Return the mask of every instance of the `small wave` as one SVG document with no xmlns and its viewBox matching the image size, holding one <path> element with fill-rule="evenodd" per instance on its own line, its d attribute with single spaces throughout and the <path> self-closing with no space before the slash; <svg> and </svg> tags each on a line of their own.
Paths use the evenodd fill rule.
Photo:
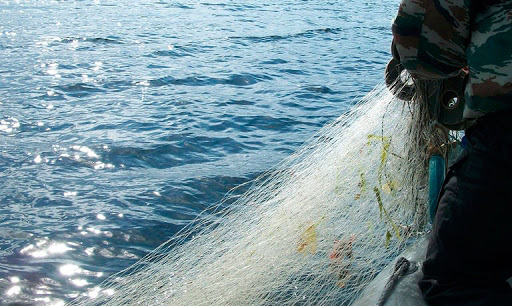
<svg viewBox="0 0 512 306">
<path fill-rule="evenodd" d="M 47 93 L 33 98 L 37 100 L 52 101 L 61 101 L 66 100 L 66 98 L 65 96 L 61 94 L 56 92 L 53 92 L 50 94 Z M 46 105 L 45 108 L 47 107 Z"/>
<path fill-rule="evenodd" d="M 35 208 L 48 207 L 66 207 L 73 206 L 73 202 L 69 200 L 63 199 L 57 199 L 51 198 L 47 196 L 43 196 L 34 200 L 31 204 L 31 206 Z"/>
<path fill-rule="evenodd" d="M 282 35 L 257 36 L 233 36 L 228 38 L 230 39 L 245 40 L 257 43 L 262 43 L 273 42 L 281 40 L 286 40 L 298 38 L 304 38 L 302 37 L 310 38 L 318 35 L 329 34 L 336 34 L 342 31 L 342 28 L 324 28 L 318 29 L 308 30 L 304 32 L 294 34 Z"/>
<path fill-rule="evenodd" d="M 244 106 L 253 105 L 257 104 L 254 101 L 242 100 L 231 99 L 231 100 L 217 104 L 218 106 L 235 105 L 242 105 Z"/>
<path fill-rule="evenodd" d="M 22 230 L 16 229 L 2 229 L 4 230 L 0 231 L 0 238 L 5 239 L 20 239 L 24 240 L 29 238 L 33 236 L 33 234 L 27 232 Z"/>
<path fill-rule="evenodd" d="M 297 75 L 308 75 L 308 73 L 301 70 L 293 69 L 281 69 L 283 70 L 279 70 L 279 72 L 288 74 Z"/>
<path fill-rule="evenodd" d="M 184 165 L 202 163 L 213 161 L 231 154 L 241 153 L 247 150 L 249 147 L 229 137 L 217 137 L 193 136 L 186 134 L 181 134 L 177 135 L 171 135 L 160 139 L 161 143 L 153 145 L 149 147 L 136 147 L 132 146 L 114 147 L 104 154 L 103 159 L 115 164 L 122 164 L 127 167 L 137 167 L 161 169 L 165 169 Z"/>
<path fill-rule="evenodd" d="M 149 55 L 147 56 L 150 57 L 155 57 L 159 56 L 166 57 L 179 57 L 194 56 L 194 52 L 191 52 L 185 49 L 179 49 L 175 48 L 172 50 L 160 50 L 156 51 Z"/>
<path fill-rule="evenodd" d="M 281 132 L 285 132 L 293 130 L 296 125 L 304 124 L 303 122 L 289 118 L 284 117 L 280 118 L 277 118 L 269 116 L 236 116 L 231 119 L 233 126 L 236 121 L 236 127 L 241 131 L 264 130 L 276 130 Z"/>
<path fill-rule="evenodd" d="M 194 7 L 179 3 L 171 6 L 174 7 L 181 9 L 194 9 Z"/>
<path fill-rule="evenodd" d="M 310 93 L 300 93 L 302 94 L 298 94 L 295 96 L 297 99 L 310 101 L 323 100 L 326 98 L 322 96 L 322 95 Z M 319 107 L 315 106 L 315 110 L 316 109 Z"/>
<path fill-rule="evenodd" d="M 111 92 L 120 92 L 128 89 L 132 87 L 133 86 L 133 82 L 132 81 L 124 80 L 120 80 L 116 81 L 110 81 L 103 84 L 102 83 L 102 88 L 106 89 Z"/>
<path fill-rule="evenodd" d="M 146 66 L 147 68 L 152 69 L 167 69 L 171 67 L 164 65 L 150 64 Z"/>
<path fill-rule="evenodd" d="M 238 11 L 255 10 L 260 9 L 263 7 L 259 5 L 243 4 L 239 4 L 241 5 L 232 5 L 234 6 L 230 8 L 226 8 L 227 11 Z"/>
<path fill-rule="evenodd" d="M 56 38 L 51 38 L 48 44 L 50 46 L 56 46 L 62 44 L 66 44 L 78 42 L 86 42 L 96 44 L 121 44 L 125 43 L 121 40 L 121 38 L 116 36 L 98 37 L 82 37 L 66 36 L 68 37 Z"/>
<path fill-rule="evenodd" d="M 228 5 L 224 3 L 208 3 L 202 2 L 204 3 L 200 3 L 201 5 L 206 6 L 210 6 L 225 7 Z"/>
<path fill-rule="evenodd" d="M 199 86 L 224 85 L 247 86 L 255 84 L 261 81 L 269 80 L 273 79 L 269 76 L 264 75 L 242 74 L 236 74 L 226 78 L 217 78 L 201 76 L 195 76 L 177 79 L 171 76 L 164 77 L 154 80 L 149 80 L 149 85 L 156 87 L 170 85 Z"/>
<path fill-rule="evenodd" d="M 55 89 L 64 92 L 66 95 L 79 98 L 91 95 L 91 94 L 106 91 L 102 89 L 88 84 L 82 83 L 74 83 L 76 84 L 63 85 L 52 87 Z"/>
<path fill-rule="evenodd" d="M 178 57 L 195 56 L 198 54 L 202 54 L 209 51 L 209 50 L 213 49 L 213 46 L 205 45 L 198 45 L 184 46 L 175 45 L 167 47 L 170 49 L 162 50 L 157 50 L 145 57 Z"/>
<path fill-rule="evenodd" d="M 267 64 L 271 65 L 276 64 L 284 64 L 289 62 L 283 59 L 273 59 L 271 60 L 264 61 L 260 64 L 264 64 L 268 65 Z"/>
<path fill-rule="evenodd" d="M 109 36 L 107 37 L 96 37 L 86 38 L 82 38 L 83 41 L 100 44 L 123 44 L 121 38 L 114 36 Z"/>
<path fill-rule="evenodd" d="M 320 93 L 325 94 L 332 94 L 336 93 L 326 86 L 309 86 L 305 88 L 308 91 Z"/>
</svg>

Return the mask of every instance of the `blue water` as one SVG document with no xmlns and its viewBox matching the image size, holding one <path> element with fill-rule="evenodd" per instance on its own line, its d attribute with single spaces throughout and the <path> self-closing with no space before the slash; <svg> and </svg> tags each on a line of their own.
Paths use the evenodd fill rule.
<svg viewBox="0 0 512 306">
<path fill-rule="evenodd" d="M 350 109 L 354 102 L 382 80 L 384 68 L 389 58 L 390 23 L 398 5 L 398 0 L 288 1 L 255 0 L 155 1 L 144 0 L 74 1 L 3 1 L 0 7 L 0 303 L 58 304 L 68 301 L 94 287 L 111 274 L 125 268 L 169 238 L 209 206 L 219 201 L 229 189 L 254 177 L 286 157 L 324 124 Z"/>
</svg>

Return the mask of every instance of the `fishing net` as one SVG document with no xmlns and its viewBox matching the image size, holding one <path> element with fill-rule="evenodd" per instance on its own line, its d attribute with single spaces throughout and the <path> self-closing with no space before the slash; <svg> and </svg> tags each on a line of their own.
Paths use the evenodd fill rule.
<svg viewBox="0 0 512 306">
<path fill-rule="evenodd" d="M 71 304 L 124 305 L 303 305 L 349 305 L 383 267 L 402 251 L 426 225 L 427 181 L 427 163 L 429 147 L 445 142 L 432 124 L 422 103 L 409 103 L 396 99 L 384 85 L 379 85 L 348 112 L 323 128 L 293 155 L 251 183 L 252 187 L 232 204 L 214 213 L 206 213 L 175 237 L 155 250 L 132 267 L 110 278 L 103 284 L 76 300 Z"/>
</svg>

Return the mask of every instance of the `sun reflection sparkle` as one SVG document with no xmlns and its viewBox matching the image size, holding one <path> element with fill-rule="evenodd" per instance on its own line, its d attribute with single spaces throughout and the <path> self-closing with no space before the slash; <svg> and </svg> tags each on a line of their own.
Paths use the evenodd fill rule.
<svg viewBox="0 0 512 306">
<path fill-rule="evenodd" d="M 34 301 L 39 302 L 43 302 L 47 304 L 50 303 L 51 299 L 48 297 L 43 297 L 41 298 L 34 298 Z"/>
<path fill-rule="evenodd" d="M 99 158 L 99 156 L 91 149 L 85 146 L 83 146 L 75 145 L 71 147 L 73 150 L 83 152 L 81 153 L 86 153 L 88 157 L 93 158 Z"/>
<path fill-rule="evenodd" d="M 88 230 L 86 231 L 88 231 L 92 233 L 97 235 L 101 234 L 101 230 L 90 227 L 86 229 Z"/>
<path fill-rule="evenodd" d="M 88 296 L 93 299 L 97 297 L 98 297 L 99 294 L 101 290 L 102 289 L 98 287 L 94 287 L 93 289 L 88 292 Z"/>
<path fill-rule="evenodd" d="M 18 295 L 21 291 L 21 286 L 16 286 L 18 285 L 14 286 L 8 289 L 6 293 L 7 296 L 11 296 Z"/>
<path fill-rule="evenodd" d="M 95 255 L 94 254 L 95 247 L 90 247 L 85 249 L 85 253 L 89 256 Z"/>
<path fill-rule="evenodd" d="M 12 117 L 8 117 L 10 118 L 0 120 L 0 131 L 7 132 L 5 133 L 10 133 L 15 129 L 20 127 L 20 123 L 19 123 L 18 119 Z"/>
<path fill-rule="evenodd" d="M 58 73 L 58 65 L 57 63 L 53 63 L 48 65 L 48 69 L 46 71 L 47 74 L 50 75 L 57 75 Z"/>
<path fill-rule="evenodd" d="M 60 267 L 59 270 L 60 273 L 65 276 L 72 276 L 72 275 L 81 273 L 83 271 L 79 266 L 72 264 L 67 264 Z"/>
<path fill-rule="evenodd" d="M 75 197 L 77 194 L 77 192 L 73 191 L 65 191 L 63 195 L 65 196 L 63 197 Z"/>
<path fill-rule="evenodd" d="M 73 250 L 73 248 L 68 247 L 66 244 L 62 243 L 52 243 L 48 249 L 48 250 L 50 254 L 62 254 L 67 252 L 68 251 Z"/>
<path fill-rule="evenodd" d="M 93 71 L 97 71 L 101 69 L 101 67 L 103 64 L 102 62 L 98 61 L 96 62 L 95 62 L 92 69 Z"/>
<path fill-rule="evenodd" d="M 47 245 L 48 241 L 46 238 L 42 240 L 37 242 L 35 247 L 33 244 L 31 244 L 23 248 L 20 252 L 22 254 L 28 253 L 31 257 L 40 258 L 55 254 L 62 254 L 74 249 L 70 247 L 64 243 L 57 243 L 55 242 L 50 244 L 47 248 L 42 248 Z"/>
<path fill-rule="evenodd" d="M 34 163 L 41 163 L 42 161 L 42 159 L 40 155 L 37 155 L 34 159 Z"/>
<path fill-rule="evenodd" d="M 82 287 L 87 285 L 90 283 L 86 281 L 88 280 L 83 279 L 70 279 L 71 283 L 78 287 Z"/>
</svg>

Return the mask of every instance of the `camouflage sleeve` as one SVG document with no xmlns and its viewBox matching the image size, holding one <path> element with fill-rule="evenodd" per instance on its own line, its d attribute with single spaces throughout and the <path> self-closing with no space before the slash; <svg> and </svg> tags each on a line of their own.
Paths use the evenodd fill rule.
<svg viewBox="0 0 512 306">
<path fill-rule="evenodd" d="M 470 0 L 402 0 L 397 16 L 393 23 L 392 29 L 394 39 L 400 59 L 403 65 L 414 77 L 424 79 L 438 79 L 453 76 L 467 65 L 466 52 L 470 36 Z"/>
<path fill-rule="evenodd" d="M 466 88 L 467 95 L 472 96 L 470 100 L 466 99 L 466 103 L 469 108 L 486 113 L 505 109 L 512 110 L 512 0 L 485 0 L 486 5 L 484 9 L 476 13 L 473 21 L 474 29 L 471 35 L 471 43 L 468 49 L 468 65 L 470 68 L 470 81 L 471 85 Z"/>
</svg>

